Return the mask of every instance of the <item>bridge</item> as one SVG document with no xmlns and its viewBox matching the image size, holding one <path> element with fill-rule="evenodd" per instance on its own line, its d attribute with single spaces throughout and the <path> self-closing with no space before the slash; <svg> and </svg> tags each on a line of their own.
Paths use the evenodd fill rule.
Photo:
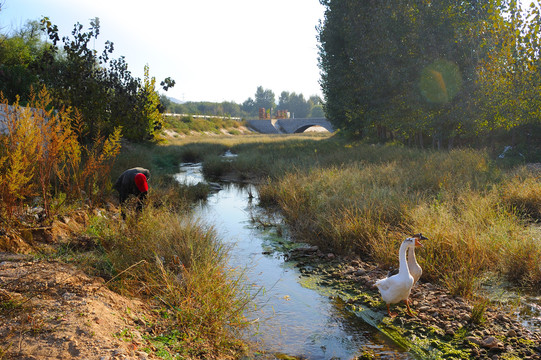
<svg viewBox="0 0 541 360">
<path fill-rule="evenodd" d="M 334 129 L 331 123 L 325 118 L 291 118 L 293 119 L 247 120 L 246 122 L 249 127 L 258 132 L 268 134 L 284 134 L 301 133 L 313 126 L 320 126 L 332 133 Z"/>
</svg>

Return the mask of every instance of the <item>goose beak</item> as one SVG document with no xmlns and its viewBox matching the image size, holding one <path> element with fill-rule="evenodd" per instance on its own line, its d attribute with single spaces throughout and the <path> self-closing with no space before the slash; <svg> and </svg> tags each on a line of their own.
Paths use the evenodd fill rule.
<svg viewBox="0 0 541 360">
<path fill-rule="evenodd" d="M 422 243 L 419 241 L 419 238 L 415 238 L 415 246 L 418 247 L 423 247 Z"/>
</svg>

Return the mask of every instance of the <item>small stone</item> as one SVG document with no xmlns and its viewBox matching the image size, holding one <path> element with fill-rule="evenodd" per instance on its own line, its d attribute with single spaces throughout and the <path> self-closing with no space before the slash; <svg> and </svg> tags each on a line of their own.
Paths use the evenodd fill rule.
<svg viewBox="0 0 541 360">
<path fill-rule="evenodd" d="M 491 336 L 490 336 L 482 340 L 481 346 L 491 349 L 496 348 L 503 348 L 503 344 L 496 339 L 495 337 Z"/>
<path fill-rule="evenodd" d="M 487 354 L 487 350 L 483 349 L 479 349 L 481 350 L 479 352 L 481 356 L 486 356 Z"/>
<path fill-rule="evenodd" d="M 448 329 L 447 329 L 445 333 L 447 334 L 445 335 L 454 336 L 455 334 L 455 332 L 450 328 Z"/>
<path fill-rule="evenodd" d="M 112 356 L 116 357 L 117 356 L 125 355 L 125 351 L 121 348 L 119 348 L 112 351 Z"/>
<path fill-rule="evenodd" d="M 508 331 L 506 335 L 508 337 L 516 337 L 517 335 L 516 331 L 512 329 Z"/>
<path fill-rule="evenodd" d="M 135 354 L 136 354 L 138 359 L 140 360 L 144 360 L 148 359 L 149 355 L 145 352 L 141 351 L 136 351 Z"/>
<path fill-rule="evenodd" d="M 464 339 L 469 342 L 477 345 L 481 345 L 481 340 L 475 337 L 471 336 L 467 337 Z"/>
<path fill-rule="evenodd" d="M 360 268 L 356 270 L 355 275 L 357 276 L 361 276 L 365 274 L 366 272 L 366 270 L 362 268 Z"/>
</svg>

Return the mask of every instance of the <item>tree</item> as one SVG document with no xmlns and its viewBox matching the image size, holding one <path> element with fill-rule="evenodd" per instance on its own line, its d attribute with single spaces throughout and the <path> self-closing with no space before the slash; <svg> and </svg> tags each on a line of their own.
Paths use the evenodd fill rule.
<svg viewBox="0 0 541 360">
<path fill-rule="evenodd" d="M 290 98 L 290 93 L 286 91 L 282 91 L 282 92 L 280 95 L 278 104 L 277 109 L 280 110 L 289 110 Z"/>
<path fill-rule="evenodd" d="M 257 114 L 258 109 L 256 107 L 255 101 L 250 97 L 246 100 L 245 100 L 241 106 L 242 111 L 243 111 L 253 116 Z"/>
<path fill-rule="evenodd" d="M 56 107 L 75 107 L 83 114 L 86 137 L 90 139 L 100 134 L 109 135 L 118 126 L 123 127 L 123 135 L 131 140 L 138 141 L 145 140 L 153 137 L 155 129 L 160 128 L 162 120 L 159 114 L 159 96 L 155 89 L 155 79 L 150 77 L 148 66 L 144 67 L 144 80 L 132 76 L 124 57 L 117 59 L 109 59 L 115 47 L 112 42 L 106 41 L 103 52 L 100 56 L 89 44 L 98 37 L 100 30 L 99 18 L 92 19 L 87 30 L 83 32 L 83 26 L 78 23 L 74 26 L 71 37 L 62 37 L 62 51 L 56 46 L 60 41 L 57 26 L 52 24 L 48 18 L 42 18 L 42 24 L 52 44 L 43 55 L 38 73 L 40 80 L 52 90 Z M 175 85 L 174 80 L 168 78 L 160 83 L 165 90 Z"/>
<path fill-rule="evenodd" d="M 276 108 L 275 99 L 275 94 L 269 89 L 265 89 L 264 90 L 262 86 L 259 86 L 255 94 L 255 106 L 257 111 L 260 108 L 270 109 L 274 109 Z"/>
<path fill-rule="evenodd" d="M 38 81 L 35 69 L 37 61 L 45 50 L 46 46 L 40 39 L 41 32 L 38 22 L 29 22 L 21 29 L 16 32 L 12 36 L 0 35 L 0 90 L 10 102 L 15 102 L 18 94 L 24 96 L 20 103 L 24 103 L 28 100 L 27 96 L 30 92 L 30 87 Z"/>
<path fill-rule="evenodd" d="M 497 10 L 497 0 L 455 2 L 450 0 L 434 1 L 386 1 L 320 0 L 326 9 L 324 22 L 319 26 L 319 46 L 322 89 L 326 100 L 325 109 L 328 118 L 336 127 L 359 136 L 375 133 L 381 136 L 393 135 L 407 141 L 416 140 L 420 145 L 424 136 L 428 135 L 441 141 L 453 139 L 463 127 L 462 119 L 458 116 L 475 88 L 478 67 L 487 53 L 481 46 L 489 35 L 480 31 L 482 24 L 495 22 L 490 15 Z M 441 95 L 431 97 L 436 91 Z"/>
</svg>

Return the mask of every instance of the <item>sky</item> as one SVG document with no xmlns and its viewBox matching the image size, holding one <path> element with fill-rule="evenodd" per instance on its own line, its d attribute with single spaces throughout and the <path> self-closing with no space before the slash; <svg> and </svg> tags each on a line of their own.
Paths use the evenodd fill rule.
<svg viewBox="0 0 541 360">
<path fill-rule="evenodd" d="M 90 19 L 100 17 L 100 34 L 94 44 L 99 53 L 108 39 L 114 43 L 113 58 L 125 57 L 132 75 L 142 79 L 145 64 L 149 66 L 150 75 L 156 78 L 158 92 L 164 93 L 158 84 L 168 76 L 176 81 L 175 87 L 168 90 L 165 95 L 184 101 L 232 101 L 240 104 L 250 97 L 253 98 L 258 86 L 272 90 L 277 101 L 282 91 L 302 93 L 306 99 L 313 95 L 321 96 L 316 27 L 323 18 L 324 7 L 316 0 L 88 0 L 0 0 L 3 5 L 0 14 L 0 27 L 4 33 L 20 28 L 29 20 L 40 20 L 44 15 L 57 25 L 62 36 L 70 35 L 74 25 L 79 22 L 87 29 L 90 25 Z"/>
</svg>

